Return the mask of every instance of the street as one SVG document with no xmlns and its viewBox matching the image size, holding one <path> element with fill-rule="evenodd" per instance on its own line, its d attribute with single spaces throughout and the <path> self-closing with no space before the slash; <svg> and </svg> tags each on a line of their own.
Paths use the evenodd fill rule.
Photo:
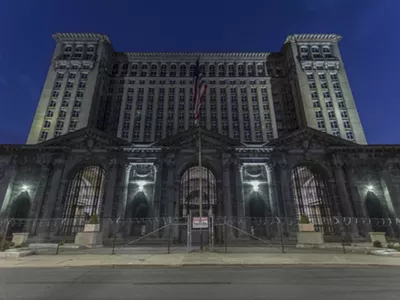
<svg viewBox="0 0 400 300">
<path fill-rule="evenodd" d="M 156 269 L 122 268 L 118 269 L 106 268 L 0 268 L 0 299 L 163 299 L 227 299 L 231 300 L 240 299 L 325 299 L 361 299 L 365 300 L 374 299 L 400 299 L 400 269 L 395 267 L 337 267 L 336 268 L 293 266 L 267 268 L 233 267 L 189 267 Z"/>
</svg>

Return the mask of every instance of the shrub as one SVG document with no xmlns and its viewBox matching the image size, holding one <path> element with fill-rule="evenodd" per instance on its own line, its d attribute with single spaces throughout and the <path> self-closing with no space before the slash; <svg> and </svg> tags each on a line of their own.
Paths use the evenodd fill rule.
<svg viewBox="0 0 400 300">
<path fill-rule="evenodd" d="M 1 237 L 0 238 L 0 251 L 4 251 L 8 249 L 13 246 L 13 245 L 14 244 L 9 241 L 5 240 L 3 245 L 3 241 Z"/>
<path fill-rule="evenodd" d="M 300 218 L 299 223 L 302 224 L 310 224 L 310 223 L 309 219 L 307 215 L 301 215 Z"/>
<path fill-rule="evenodd" d="M 62 240 L 60 241 L 59 242 L 58 244 L 61 246 L 64 245 L 65 242 Z"/>
<path fill-rule="evenodd" d="M 380 241 L 376 240 L 374 241 L 373 242 L 373 247 L 380 248 L 382 248 L 382 243 Z"/>
<path fill-rule="evenodd" d="M 89 224 L 99 224 L 99 219 L 97 215 L 95 214 L 91 216 L 89 222 Z"/>
</svg>

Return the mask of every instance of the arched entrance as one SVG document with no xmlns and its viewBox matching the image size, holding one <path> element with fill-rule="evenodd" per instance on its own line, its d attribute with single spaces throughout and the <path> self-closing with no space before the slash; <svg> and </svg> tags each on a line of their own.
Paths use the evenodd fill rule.
<svg viewBox="0 0 400 300">
<path fill-rule="evenodd" d="M 384 226 L 384 222 L 383 219 L 387 217 L 385 213 L 384 209 L 381 204 L 379 199 L 375 193 L 371 191 L 368 191 L 366 195 L 365 202 L 366 207 L 368 215 L 371 220 L 371 226 L 374 232 L 386 232 L 388 228 L 387 226 Z"/>
<path fill-rule="evenodd" d="M 131 207 L 131 211 L 132 225 L 130 231 L 130 235 L 135 236 L 143 235 L 145 233 L 142 231 L 146 229 L 146 219 L 148 216 L 149 207 L 147 199 L 144 193 L 145 192 L 138 192 L 134 197 L 132 201 Z"/>
<path fill-rule="evenodd" d="M 11 232 L 23 232 L 26 224 L 25 220 L 29 217 L 31 206 L 31 202 L 29 194 L 26 190 L 18 196 L 12 204 L 11 207 L 9 215 L 10 218 L 15 219 L 15 222 L 12 223 L 12 227 L 10 228 Z"/>
<path fill-rule="evenodd" d="M 305 215 L 309 218 L 310 222 L 314 224 L 316 230 L 324 233 L 325 234 L 333 234 L 335 231 L 331 220 L 334 211 L 328 184 L 327 177 L 321 169 L 314 165 L 299 165 L 292 169 L 291 180 L 292 193 L 295 206 L 295 212 L 298 219 L 299 219 L 301 215 Z"/>
<path fill-rule="evenodd" d="M 78 170 L 72 177 L 69 182 L 64 204 L 62 217 L 63 219 L 63 224 L 61 232 L 61 235 L 69 236 L 83 230 L 85 222 L 93 215 L 97 215 L 101 217 L 104 204 L 105 188 L 105 170 L 99 166 L 95 165 L 90 165 Z"/>
<path fill-rule="evenodd" d="M 188 169 L 181 178 L 180 191 L 180 215 L 185 217 L 191 212 L 193 216 L 197 216 L 199 214 L 200 186 L 200 178 L 202 178 L 202 192 L 203 216 L 208 214 L 210 207 L 215 214 L 217 211 L 221 211 L 221 207 L 216 207 L 217 202 L 216 185 L 216 180 L 214 174 L 208 169 L 204 167 L 195 166 Z"/>
<path fill-rule="evenodd" d="M 203 218 L 207 216 L 212 212 L 215 216 L 224 210 L 221 204 L 217 205 L 217 186 L 215 177 L 211 170 L 205 167 L 193 166 L 185 171 L 181 178 L 180 187 L 180 198 L 179 217 L 188 217 L 190 213 L 193 216 L 199 216 L 200 193 L 202 193 Z M 185 239 L 187 235 L 186 233 L 186 229 L 180 231 L 180 240 Z M 192 240 L 194 242 L 198 242 L 200 237 L 193 233 Z M 204 240 L 208 241 L 208 230 L 203 235 Z M 200 180 L 202 180 L 202 191 L 200 191 Z"/>
<path fill-rule="evenodd" d="M 251 221 L 250 227 L 251 233 L 257 236 L 266 236 L 267 234 L 266 220 L 268 211 L 266 204 L 263 197 L 259 191 L 253 191 L 249 199 L 249 214 Z"/>
</svg>

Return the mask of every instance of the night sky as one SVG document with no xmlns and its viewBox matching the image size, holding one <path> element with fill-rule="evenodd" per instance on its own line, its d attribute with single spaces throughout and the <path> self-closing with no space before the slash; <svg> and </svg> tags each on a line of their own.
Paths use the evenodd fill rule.
<svg viewBox="0 0 400 300">
<path fill-rule="evenodd" d="M 25 143 L 50 63 L 55 44 L 50 34 L 56 32 L 101 32 L 108 35 L 117 51 L 195 51 L 268 52 L 279 50 L 287 35 L 295 33 L 336 33 L 343 36 L 340 46 L 345 65 L 367 139 L 369 144 L 400 143 L 399 121 L 400 117 L 399 75 L 400 63 L 400 0 L 262 0 L 258 1 L 246 0 L 161 1 L 141 0 L 114 1 L 92 0 L 0 0 L 0 143 Z"/>
</svg>

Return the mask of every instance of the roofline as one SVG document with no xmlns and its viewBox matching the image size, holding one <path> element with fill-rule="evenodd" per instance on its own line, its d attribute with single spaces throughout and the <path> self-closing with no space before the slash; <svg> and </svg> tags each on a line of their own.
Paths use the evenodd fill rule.
<svg viewBox="0 0 400 300">
<path fill-rule="evenodd" d="M 57 42 L 66 41 L 104 41 L 110 43 L 111 43 L 111 41 L 108 36 L 102 33 L 63 33 L 57 32 L 52 35 L 53 39 Z"/>
<path fill-rule="evenodd" d="M 284 43 L 286 44 L 287 43 L 292 41 L 299 42 L 313 42 L 317 41 L 326 42 L 339 42 L 342 38 L 343 37 L 337 34 L 291 34 L 293 35 L 288 35 Z"/>
</svg>

